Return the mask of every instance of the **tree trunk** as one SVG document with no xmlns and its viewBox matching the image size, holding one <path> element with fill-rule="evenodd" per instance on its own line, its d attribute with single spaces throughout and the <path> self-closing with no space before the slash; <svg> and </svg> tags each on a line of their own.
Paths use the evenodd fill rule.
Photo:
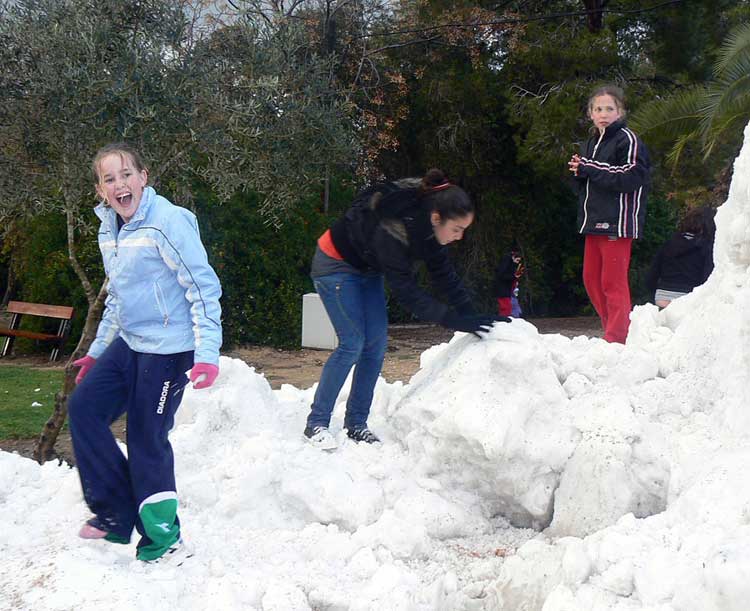
<svg viewBox="0 0 750 611">
<path fill-rule="evenodd" d="M 584 6 L 588 13 L 587 16 L 587 28 L 592 33 L 599 33 L 603 28 L 603 10 L 608 3 L 608 0 L 582 0 Z"/>
<path fill-rule="evenodd" d="M 324 204 L 323 209 L 325 214 L 328 214 L 329 210 L 330 196 L 330 168 L 328 165 L 326 168 L 326 174 L 324 180 Z"/>
<path fill-rule="evenodd" d="M 5 292 L 1 304 L 0 302 L 0 307 L 6 308 L 15 290 L 16 276 L 14 272 L 13 260 L 12 253 L 8 265 L 7 279 Z"/>
<path fill-rule="evenodd" d="M 76 348 L 66 364 L 62 390 L 56 394 L 53 413 L 45 424 L 33 453 L 33 457 L 41 464 L 55 457 L 54 446 L 67 417 L 67 401 L 75 386 L 75 378 L 77 374 L 77 368 L 73 366 L 73 361 L 85 355 L 94 339 L 104 309 L 107 281 L 106 277 L 97 294 L 78 258 L 75 237 L 77 224 L 75 207 L 67 205 L 65 209 L 67 232 L 68 255 L 71 266 L 79 279 L 86 295 L 88 303 L 88 309 L 83 331 Z M 80 200 L 77 194 L 65 192 L 65 202 L 71 202 Z"/>
<path fill-rule="evenodd" d="M 33 457 L 40 464 L 57 457 L 54 446 L 67 418 L 67 402 L 68 398 L 75 388 L 75 378 L 77 374 L 78 368 L 73 366 L 73 361 L 85 355 L 95 336 L 103 312 L 106 293 L 106 278 L 94 302 L 89 306 L 86 319 L 81 337 L 75 350 L 65 365 L 63 387 L 55 396 L 55 406 L 52 414 L 45 424 L 33 453 Z"/>
</svg>

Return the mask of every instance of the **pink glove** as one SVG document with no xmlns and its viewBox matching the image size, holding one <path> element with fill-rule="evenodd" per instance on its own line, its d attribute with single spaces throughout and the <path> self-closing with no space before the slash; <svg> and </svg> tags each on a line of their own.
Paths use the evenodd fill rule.
<svg viewBox="0 0 750 611">
<path fill-rule="evenodd" d="M 95 365 L 96 359 L 88 355 L 87 355 L 73 362 L 73 366 L 81 367 L 77 375 L 75 380 L 76 384 L 80 384 L 83 379 L 91 368 Z"/>
<path fill-rule="evenodd" d="M 195 363 L 190 373 L 189 378 L 195 389 L 201 389 L 211 387 L 219 374 L 219 368 L 215 365 L 207 363 Z"/>
</svg>

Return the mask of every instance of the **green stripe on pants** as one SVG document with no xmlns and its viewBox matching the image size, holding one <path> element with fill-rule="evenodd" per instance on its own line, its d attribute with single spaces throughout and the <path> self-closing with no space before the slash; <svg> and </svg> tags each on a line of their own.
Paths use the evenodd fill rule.
<svg viewBox="0 0 750 611">
<path fill-rule="evenodd" d="M 145 561 L 153 560 L 162 556 L 170 546 L 177 542 L 179 538 L 179 527 L 176 523 L 177 507 L 177 499 L 173 498 L 150 503 L 143 503 L 139 515 L 145 531 L 151 543 L 139 548 L 137 552 L 137 559 Z"/>
</svg>

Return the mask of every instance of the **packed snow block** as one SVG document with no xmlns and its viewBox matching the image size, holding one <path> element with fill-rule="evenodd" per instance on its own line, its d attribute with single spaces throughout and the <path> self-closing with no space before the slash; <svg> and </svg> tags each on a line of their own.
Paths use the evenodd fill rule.
<svg viewBox="0 0 750 611">
<path fill-rule="evenodd" d="M 338 346 L 338 338 L 330 319 L 317 293 L 308 293 L 303 295 L 302 334 L 301 346 L 306 347 L 333 350 Z"/>
<path fill-rule="evenodd" d="M 432 354 L 425 367 L 412 378 L 409 389 L 394 413 L 393 422 L 424 475 L 478 496 L 489 515 L 502 515 L 515 526 L 545 528 L 552 519 L 553 495 L 567 459 L 573 452 L 580 434 L 570 423 L 566 410 L 567 396 L 558 379 L 551 359 L 535 327 L 522 319 L 508 324 L 497 324 L 486 339 L 480 340 L 472 335 L 458 334 L 441 352 Z"/>
<path fill-rule="evenodd" d="M 646 517 L 664 511 L 666 507 L 669 476 L 669 469 L 666 463 L 643 448 L 644 444 L 639 439 L 629 443 L 626 439 L 597 435 L 583 438 L 565 468 L 555 495 L 554 516 L 548 534 L 583 537 L 615 523 L 623 515 L 631 513 L 637 517 Z"/>
<path fill-rule="evenodd" d="M 310 459 L 303 461 L 294 460 L 284 465 L 285 471 L 281 476 L 278 485 L 278 493 L 282 504 L 287 507 L 293 507 L 298 514 L 304 515 L 306 521 L 324 524 L 335 524 L 344 529 L 354 531 L 361 525 L 371 524 L 381 516 L 385 503 L 382 489 L 376 480 L 368 476 L 364 470 L 358 465 L 346 467 L 343 460 L 331 461 L 327 470 L 317 471 L 310 466 L 315 463 Z M 314 448 L 305 448 L 314 459 L 312 452 L 321 452 Z M 354 497 L 357 502 L 351 502 Z"/>
<path fill-rule="evenodd" d="M 532 540 L 523 545 L 514 556 L 509 557 L 501 568 L 497 579 L 486 591 L 485 609 L 495 611 L 513 610 L 522 611 L 542 611 L 546 600 L 552 591 L 564 581 L 562 566 L 566 550 L 564 545 L 552 546 L 540 540 Z"/>
<path fill-rule="evenodd" d="M 185 396 L 175 419 L 175 426 L 179 427 L 184 424 L 194 424 L 209 438 L 216 439 L 217 443 L 211 449 L 215 451 L 222 451 L 232 443 L 244 441 L 248 435 L 257 434 L 258 430 L 265 426 L 270 426 L 277 418 L 278 402 L 267 379 L 241 360 L 221 356 L 219 364 L 221 374 L 212 388 L 196 391 L 190 384 L 185 387 Z M 188 443 L 202 445 L 204 437 L 197 436 Z M 201 399 L 210 397 L 209 410 L 202 404 Z M 248 409 L 248 401 L 252 397 L 252 409 Z"/>
<path fill-rule="evenodd" d="M 636 415 L 627 395 L 614 386 L 600 385 L 597 389 L 591 388 L 589 392 L 575 397 L 569 404 L 572 421 L 583 437 L 565 466 L 555 495 L 554 517 L 550 526 L 550 534 L 582 537 L 614 523 L 623 515 L 631 513 L 638 517 L 644 517 L 661 512 L 666 508 L 670 474 L 669 463 L 661 457 L 667 452 L 660 440 L 663 432 L 660 428 L 643 423 Z"/>
</svg>

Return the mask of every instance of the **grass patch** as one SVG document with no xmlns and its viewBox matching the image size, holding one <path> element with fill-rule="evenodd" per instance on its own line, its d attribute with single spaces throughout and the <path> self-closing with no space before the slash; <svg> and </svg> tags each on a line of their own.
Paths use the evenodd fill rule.
<svg viewBox="0 0 750 611">
<path fill-rule="evenodd" d="M 54 408 L 54 396 L 61 389 L 64 372 L 60 369 L 40 369 L 18 366 L 0 366 L 0 439 L 17 439 L 32 438 L 38 436 Z"/>
</svg>

